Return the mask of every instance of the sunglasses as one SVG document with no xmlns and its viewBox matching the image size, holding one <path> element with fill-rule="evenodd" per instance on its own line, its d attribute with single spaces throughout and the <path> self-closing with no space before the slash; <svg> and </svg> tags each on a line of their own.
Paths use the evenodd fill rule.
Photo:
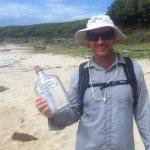
<svg viewBox="0 0 150 150">
<path fill-rule="evenodd" d="M 113 30 L 111 31 L 110 31 L 98 33 L 94 32 L 96 33 L 92 32 L 89 32 L 88 30 L 87 34 L 87 38 L 91 41 L 98 41 L 100 36 L 103 40 L 110 40 L 114 37 L 114 33 L 115 34 Z"/>
</svg>

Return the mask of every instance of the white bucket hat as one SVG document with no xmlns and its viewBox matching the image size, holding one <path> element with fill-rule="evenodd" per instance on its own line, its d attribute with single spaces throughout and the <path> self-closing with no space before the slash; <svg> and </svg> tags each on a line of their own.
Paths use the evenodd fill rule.
<svg viewBox="0 0 150 150">
<path fill-rule="evenodd" d="M 87 42 L 86 37 L 87 31 L 99 28 L 106 27 L 111 27 L 115 32 L 115 43 L 118 43 L 126 40 L 126 36 L 115 26 L 113 22 L 108 15 L 98 15 L 100 16 L 95 16 L 90 19 L 87 24 L 87 27 L 84 29 L 82 29 L 76 32 L 75 37 L 75 39 L 78 40 L 76 41 L 82 45 L 87 46 L 88 46 L 86 40 Z"/>
</svg>

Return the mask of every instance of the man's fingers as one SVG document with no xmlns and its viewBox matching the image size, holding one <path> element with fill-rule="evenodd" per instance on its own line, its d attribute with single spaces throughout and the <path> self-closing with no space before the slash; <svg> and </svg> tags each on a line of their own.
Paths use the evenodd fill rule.
<svg viewBox="0 0 150 150">
<path fill-rule="evenodd" d="M 42 111 L 42 114 L 49 118 L 51 118 L 53 115 L 51 111 L 49 106 L 45 107 Z"/>
<path fill-rule="evenodd" d="M 42 99 L 42 100 L 37 101 L 36 104 L 37 109 L 41 112 L 45 109 L 48 105 L 47 101 Z"/>
<path fill-rule="evenodd" d="M 42 97 L 38 97 L 35 101 L 36 103 L 44 99 Z"/>
<path fill-rule="evenodd" d="M 35 101 L 37 109 L 38 109 L 40 113 L 49 118 L 53 118 L 51 117 L 53 116 L 49 106 L 48 102 L 41 97 L 38 97 Z"/>
</svg>

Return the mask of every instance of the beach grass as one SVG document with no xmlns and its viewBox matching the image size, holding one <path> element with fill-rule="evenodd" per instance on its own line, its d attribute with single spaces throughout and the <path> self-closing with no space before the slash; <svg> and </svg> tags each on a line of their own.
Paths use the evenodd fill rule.
<svg viewBox="0 0 150 150">
<path fill-rule="evenodd" d="M 59 43 L 57 44 L 40 44 L 47 47 L 46 50 L 36 50 L 31 53 L 35 53 L 33 54 L 41 53 L 45 54 L 49 53 L 62 55 L 66 55 L 78 57 L 83 57 L 92 56 L 92 50 L 88 48 L 76 46 L 64 46 L 61 42 L 59 45 Z M 150 59 L 150 43 L 143 43 L 141 44 L 134 44 L 130 45 L 124 44 L 117 44 L 114 46 L 114 50 L 126 56 L 136 59 Z M 31 43 L 27 46 L 33 46 L 34 48 L 34 44 L 32 43 Z"/>
<path fill-rule="evenodd" d="M 117 44 L 114 49 L 115 49 L 115 51 L 120 53 L 124 55 L 125 56 L 126 56 L 136 59 L 150 59 L 150 43 L 144 43 L 140 44 L 134 44 L 130 45 L 132 44 L 129 45 Z"/>
</svg>

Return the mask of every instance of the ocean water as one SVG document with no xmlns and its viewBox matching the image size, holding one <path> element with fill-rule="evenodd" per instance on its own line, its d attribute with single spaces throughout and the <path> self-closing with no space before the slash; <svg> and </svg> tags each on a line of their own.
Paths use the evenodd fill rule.
<svg viewBox="0 0 150 150">
<path fill-rule="evenodd" d="M 27 47 L 22 47 L 15 45 L 0 45 L 0 67 L 2 68 L 4 66 L 10 65 L 14 63 L 16 61 L 22 59 L 18 57 L 20 56 L 18 55 L 20 52 L 31 51 L 31 48 Z"/>
<path fill-rule="evenodd" d="M 15 55 L 10 54 L 6 53 L 8 54 L 4 53 L 0 53 L 0 67 L 7 65 L 11 65 L 13 63 L 18 59 Z"/>
</svg>

